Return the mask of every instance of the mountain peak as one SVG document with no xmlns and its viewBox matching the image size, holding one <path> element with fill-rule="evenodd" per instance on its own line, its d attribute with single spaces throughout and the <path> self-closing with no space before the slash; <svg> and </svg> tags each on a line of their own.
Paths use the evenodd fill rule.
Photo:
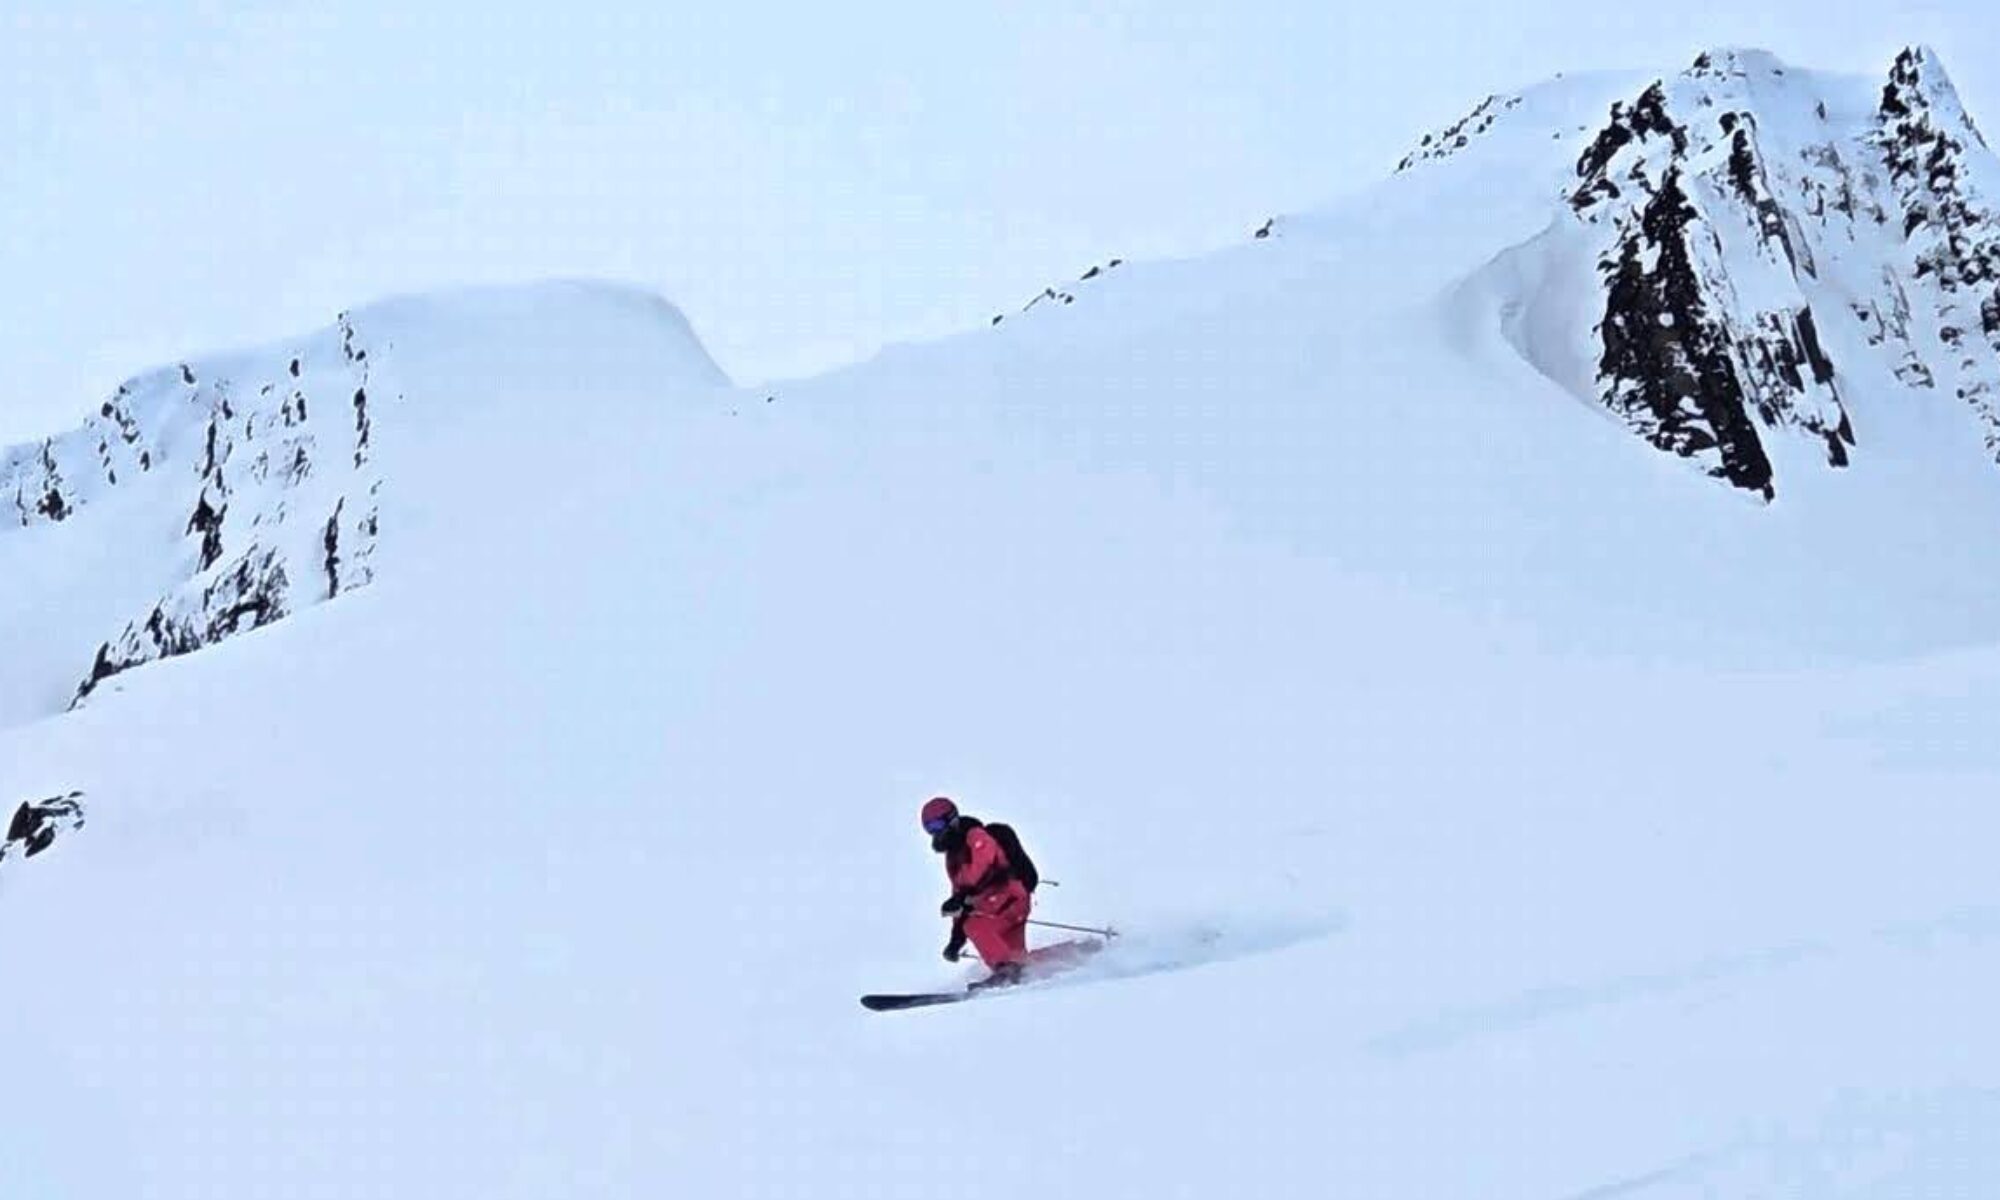
<svg viewBox="0 0 2000 1200">
<path fill-rule="evenodd" d="M 1595 294 L 1592 324 L 1522 342 L 1521 353 L 1543 374 L 1606 408 L 1641 437 L 1737 487 L 1774 498 L 1784 472 L 1806 469 L 1795 440 L 1826 465 L 1841 468 L 1866 452 L 1869 436 L 1928 393 L 1944 392 L 1963 402 L 1994 458 L 2000 459 L 2000 249 L 2000 171 L 1932 49 L 1912 46 L 1875 81 L 1793 68 L 1765 50 L 1729 47 L 1703 52 L 1683 71 L 1628 85 L 1590 125 L 1523 122 L 1503 137 L 1495 112 L 1559 110 L 1540 95 L 1559 83 L 1482 104 L 1442 153 L 1422 153 L 1405 162 L 1451 158 L 1483 134 L 1482 157 L 1508 156 L 1512 177 L 1553 181 L 1557 194 L 1543 197 L 1551 224 L 1514 251 L 1558 265 L 1507 303 L 1523 310 L 1578 309 L 1574 296 Z M 1551 142 L 1573 156 L 1567 174 L 1552 172 Z M 1491 188 L 1497 173 L 1465 176 L 1465 190 Z"/>
<path fill-rule="evenodd" d="M 377 337 L 411 346 L 456 347 L 479 344 L 489 353 L 510 347 L 523 358 L 608 353 L 661 376 L 662 381 L 701 387 L 729 386 L 729 379 L 715 362 L 680 309 L 660 294 L 634 285 L 591 279 L 551 279 L 526 283 L 459 287 L 386 298 L 351 310 L 342 319 L 376 332 Z"/>
<path fill-rule="evenodd" d="M 106 680 L 142 663 L 182 655 L 370 582 L 386 479 L 377 460 L 381 437 L 394 440 L 417 404 L 432 426 L 490 420 L 494 404 L 518 401 L 505 421 L 534 423 L 550 419 L 543 398 L 588 393 L 615 419 L 619 404 L 653 406 L 669 395 L 729 386 L 680 310 L 659 295 L 622 284 L 558 279 L 523 285 L 460 288 L 389 298 L 342 313 L 332 326 L 281 343 L 174 363 L 128 379 L 76 430 L 0 451 L 0 549 L 35 527 L 104 521 L 151 524 L 169 513 L 175 535 L 126 552 L 116 587 L 91 589 L 47 613 L 98 643 L 93 658 L 61 639 L 32 639 L 33 661 L 13 661 L 0 692 L 0 724 L 86 698 Z M 509 379 L 504 396 L 467 381 Z"/>
</svg>

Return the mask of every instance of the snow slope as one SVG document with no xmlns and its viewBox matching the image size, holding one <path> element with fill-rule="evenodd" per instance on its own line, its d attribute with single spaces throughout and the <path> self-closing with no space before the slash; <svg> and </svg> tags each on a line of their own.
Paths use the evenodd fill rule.
<svg viewBox="0 0 2000 1200">
<path fill-rule="evenodd" d="M 1771 439 L 1784 488 L 1764 506 L 1657 451 L 1521 350 L 1595 306 L 1542 236 L 1585 134 L 1495 122 L 1481 153 L 1431 162 L 1225 255 L 1103 271 L 1062 303 L 770 394 L 730 390 L 667 307 L 573 288 L 408 302 L 382 311 L 371 457 L 381 517 L 369 584 L 184 656 L 106 677 L 78 709 L 0 730 L 4 795 L 88 791 L 91 821 L 33 861 L 0 864 L 1 986 L 19 1029 L 0 1109 L 8 1193 L 45 1198 L 716 1196 L 1888 1196 L 1986 1194 L 2000 1181 L 2000 1042 L 1991 1033 L 2000 894 L 1991 865 L 2000 709 L 2000 476 L 1958 396 L 1855 390 L 1869 425 L 1847 470 L 1805 469 L 1824 443 Z M 859 992 L 944 983 L 939 874 L 914 812 L 935 791 L 1020 827 L 1049 878 L 1043 913 L 1128 930 L 1099 978 L 947 1009 L 870 1015 Z M 164 520 L 139 498 L 0 535 L 0 608 L 46 621 L 7 658 L 102 626 L 48 615 L 117 573 L 81 522 L 129 520 L 178 545 L 187 495 Z M 1603 113 L 1625 82 L 1589 76 L 1548 88 L 1513 112 Z"/>
</svg>

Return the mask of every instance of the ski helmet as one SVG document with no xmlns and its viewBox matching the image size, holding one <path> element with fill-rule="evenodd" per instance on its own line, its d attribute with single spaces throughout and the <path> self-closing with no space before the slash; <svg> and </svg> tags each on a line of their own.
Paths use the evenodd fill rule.
<svg viewBox="0 0 2000 1200">
<path fill-rule="evenodd" d="M 939 796 L 931 799 L 923 805 L 920 814 L 920 820 L 926 832 L 936 835 L 943 832 L 958 816 L 958 811 L 954 802 L 946 797 Z"/>
</svg>

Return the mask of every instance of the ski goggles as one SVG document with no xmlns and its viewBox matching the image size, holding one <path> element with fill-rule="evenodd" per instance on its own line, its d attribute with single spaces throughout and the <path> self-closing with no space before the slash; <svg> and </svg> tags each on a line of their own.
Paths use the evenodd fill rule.
<svg viewBox="0 0 2000 1200">
<path fill-rule="evenodd" d="M 923 827 L 926 832 L 934 836 L 943 832 L 950 827 L 954 818 L 947 816 L 923 821 Z"/>
</svg>

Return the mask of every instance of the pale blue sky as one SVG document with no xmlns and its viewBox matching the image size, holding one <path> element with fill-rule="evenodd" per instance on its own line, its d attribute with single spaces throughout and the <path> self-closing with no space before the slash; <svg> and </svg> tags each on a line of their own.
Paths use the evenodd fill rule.
<svg viewBox="0 0 2000 1200">
<path fill-rule="evenodd" d="M 223 3 L 0 0 L 0 273 L 8 285 L 0 327 L 0 440 L 36 435 L 73 422 L 124 376 L 154 363 L 315 328 L 340 309 L 392 291 L 550 275 L 603 275 L 652 286 L 682 305 L 723 367 L 744 382 L 804 372 L 865 355 L 880 344 L 963 329 L 1104 257 L 1185 254 L 1241 238 L 1267 213 L 1308 207 L 1380 176 L 1422 131 L 1457 117 L 1484 93 L 1591 66 L 1676 69 L 1709 45 L 1761 45 L 1800 65 L 1879 72 L 1904 42 L 1933 42 L 1986 127 L 2000 126 L 2000 21 L 1986 0 L 1871 5 L 1690 0 L 1644 13 L 1600 0 L 1404 0 L 1396 4 L 1238 3 L 769 4 L 402 2 Z"/>
</svg>

